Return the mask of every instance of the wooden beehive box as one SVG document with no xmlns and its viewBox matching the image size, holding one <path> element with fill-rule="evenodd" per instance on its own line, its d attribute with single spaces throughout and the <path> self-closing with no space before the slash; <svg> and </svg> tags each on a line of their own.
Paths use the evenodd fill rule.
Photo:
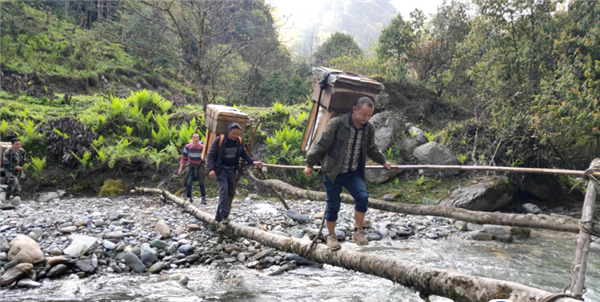
<svg viewBox="0 0 600 302">
<path fill-rule="evenodd" d="M 319 107 L 315 102 L 312 109 L 311 113 L 308 119 L 308 125 L 304 133 L 302 142 L 301 149 L 306 152 L 308 151 L 312 143 L 320 133 L 324 130 L 326 125 L 332 118 L 337 116 L 339 114 L 337 112 L 328 110 L 322 106 Z M 317 121 L 316 127 L 313 127 L 315 118 L 316 115 Z"/>
<path fill-rule="evenodd" d="M 312 143 L 325 128 L 326 124 L 334 117 L 346 113 L 351 112 L 359 98 L 366 96 L 373 99 L 385 88 L 382 84 L 374 80 L 362 76 L 324 67 L 316 67 L 312 70 L 318 80 L 313 86 L 311 98 L 314 103 L 303 138 L 301 146 L 302 150 L 308 151 Z M 328 83 L 327 87 L 321 92 L 319 83 L 329 72 Z M 319 100 L 319 94 L 321 94 L 320 103 Z M 315 125 L 315 116 L 317 120 Z"/>
<path fill-rule="evenodd" d="M 227 106 L 210 104 L 211 105 L 207 105 L 206 114 L 206 119 L 207 132 L 205 138 L 205 143 L 202 155 L 202 158 L 206 159 L 206 156 L 213 141 L 219 134 L 227 134 L 227 126 L 234 121 L 240 125 L 240 136 L 245 132 L 246 126 L 249 122 L 249 118 L 247 114 L 239 110 L 239 109 Z"/>
<path fill-rule="evenodd" d="M 247 114 L 243 112 L 236 108 L 231 107 L 222 105 L 216 105 L 212 104 L 207 106 L 206 113 L 206 125 L 213 133 L 218 134 L 227 133 L 227 127 L 230 123 L 235 122 L 239 124 L 241 128 L 240 132 L 244 134 L 246 126 L 249 122 L 249 118 Z"/>
<path fill-rule="evenodd" d="M 316 67 L 312 69 L 318 81 L 314 83 L 311 98 L 313 102 L 319 103 L 319 94 L 321 94 L 320 104 L 328 110 L 336 112 L 340 114 L 346 113 L 352 111 L 352 107 L 356 104 L 357 100 L 363 96 L 367 96 L 373 99 L 382 91 L 384 90 L 384 86 L 380 83 L 374 80 L 358 75 L 324 67 Z M 319 83 L 328 73 L 330 74 L 327 80 L 328 85 L 321 93 L 320 89 Z"/>
</svg>

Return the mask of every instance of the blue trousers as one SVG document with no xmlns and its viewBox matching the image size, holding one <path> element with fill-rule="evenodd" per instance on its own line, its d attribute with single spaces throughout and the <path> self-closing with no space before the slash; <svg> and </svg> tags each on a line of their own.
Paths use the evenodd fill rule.
<svg viewBox="0 0 600 302">
<path fill-rule="evenodd" d="M 349 172 L 338 175 L 333 183 L 325 175 L 323 178 L 326 196 L 327 205 L 325 219 L 330 222 L 337 221 L 340 208 L 341 200 L 340 195 L 344 186 L 347 189 L 353 197 L 355 201 L 355 209 L 357 212 L 366 213 L 368 206 L 369 193 L 367 192 L 365 182 L 359 170 Z"/>
</svg>

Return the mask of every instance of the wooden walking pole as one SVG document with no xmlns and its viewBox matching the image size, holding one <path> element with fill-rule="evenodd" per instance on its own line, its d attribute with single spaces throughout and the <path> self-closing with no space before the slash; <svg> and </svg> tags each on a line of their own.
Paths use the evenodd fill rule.
<svg viewBox="0 0 600 302">
<path fill-rule="evenodd" d="M 451 170 L 474 171 L 510 172 L 515 173 L 551 174 L 554 175 L 567 175 L 575 177 L 583 177 L 586 171 L 561 169 L 539 168 L 504 167 L 498 166 L 478 166 L 456 165 L 392 165 L 390 169 L 411 170 L 427 169 L 442 170 Z M 264 164 L 264 166 L 269 167 L 291 169 L 303 169 L 306 167 L 304 166 Z M 383 165 L 366 165 L 365 169 L 384 169 Z M 600 171 L 593 172 L 593 176 L 600 177 Z M 321 166 L 320 166 L 316 166 L 312 168 L 316 170 L 321 169 Z"/>
<path fill-rule="evenodd" d="M 592 162 L 589 169 L 586 172 L 587 176 L 587 187 L 581 220 L 580 223 L 580 230 L 577 242 L 577 248 L 575 257 L 572 268 L 573 268 L 570 286 L 570 291 L 572 298 L 581 299 L 584 292 L 585 275 L 588 255 L 591 242 L 591 232 L 592 228 L 591 226 L 596 208 L 595 202 L 597 193 L 596 188 L 596 180 L 591 174 L 600 170 L 600 159 L 596 158 Z"/>
</svg>

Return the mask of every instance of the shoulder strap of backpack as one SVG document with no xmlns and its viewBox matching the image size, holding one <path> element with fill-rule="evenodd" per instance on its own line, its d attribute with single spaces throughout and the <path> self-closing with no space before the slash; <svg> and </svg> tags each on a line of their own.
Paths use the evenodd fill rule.
<svg viewBox="0 0 600 302">
<path fill-rule="evenodd" d="M 226 135 L 222 134 L 220 136 L 220 140 L 218 146 L 220 149 L 220 145 L 221 146 L 225 136 Z"/>
<path fill-rule="evenodd" d="M 224 139 L 225 135 L 223 134 L 221 135 L 220 136 L 220 140 L 218 145 L 219 149 Z M 243 142 L 241 137 L 239 135 L 238 138 L 240 142 L 241 145 Z"/>
</svg>

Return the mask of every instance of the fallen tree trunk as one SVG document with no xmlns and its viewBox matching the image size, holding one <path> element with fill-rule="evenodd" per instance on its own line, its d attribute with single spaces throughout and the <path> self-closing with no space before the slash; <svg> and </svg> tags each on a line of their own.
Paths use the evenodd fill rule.
<svg viewBox="0 0 600 302">
<path fill-rule="evenodd" d="M 435 295 L 452 299 L 459 302 L 487 302 L 493 299 L 509 299 L 515 302 L 542 302 L 546 301 L 563 302 L 577 302 L 578 300 L 563 297 L 550 300 L 555 294 L 538 289 L 512 282 L 482 277 L 476 277 L 445 269 L 440 269 L 416 264 L 411 262 L 378 255 L 372 255 L 348 249 L 343 249 L 332 252 L 324 245 L 318 245 L 307 253 L 307 257 L 316 261 L 385 278 L 420 292 L 422 296 Z M 239 236 L 252 239 L 269 246 L 291 253 L 305 255 L 309 249 L 310 240 L 300 240 L 269 233 L 256 228 L 230 223 L 227 227 L 227 231 Z M 179 205 L 196 217 L 213 226 L 217 225 L 211 215 L 201 211 L 190 203 L 166 191 L 158 189 L 136 188 L 136 192 L 157 193 Z"/>
<path fill-rule="evenodd" d="M 568 217 L 558 217 L 546 215 L 535 215 L 513 214 L 490 212 L 473 211 L 464 209 L 445 206 L 437 206 L 410 204 L 397 203 L 382 201 L 377 199 L 369 198 L 369 207 L 375 209 L 384 211 L 416 215 L 431 215 L 452 218 L 468 222 L 480 224 L 488 224 L 545 229 L 575 233 L 579 233 L 579 220 Z M 326 193 L 301 189 L 288 184 L 279 180 L 259 180 L 249 171 L 247 171 L 248 176 L 258 185 L 262 187 L 274 187 L 289 194 L 312 200 L 317 200 L 326 201 Z M 349 204 L 354 204 L 354 200 L 352 196 L 348 194 L 341 194 L 341 202 Z M 596 231 L 599 226 L 595 226 Z"/>
</svg>

